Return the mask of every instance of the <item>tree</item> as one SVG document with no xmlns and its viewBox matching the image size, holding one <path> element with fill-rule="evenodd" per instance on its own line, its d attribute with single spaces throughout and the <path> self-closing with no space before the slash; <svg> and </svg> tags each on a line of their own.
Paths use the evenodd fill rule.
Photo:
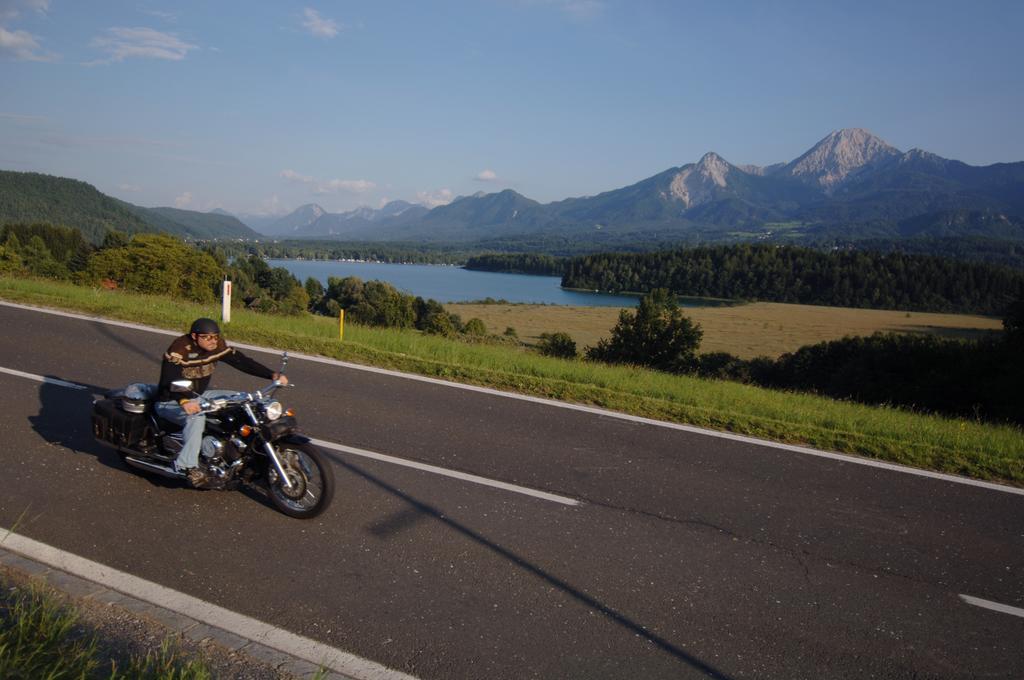
<svg viewBox="0 0 1024 680">
<path fill-rule="evenodd" d="M 414 301 L 415 328 L 425 331 L 434 324 L 434 318 L 440 315 L 448 316 L 442 304 L 435 300 L 416 297 Z M 451 321 L 449 317 L 447 321 L 449 328 L 451 325 Z"/>
<path fill-rule="evenodd" d="M 1003 323 L 1007 341 L 1013 345 L 1018 346 L 1024 346 L 1024 295 L 1016 299 L 1009 307 L 1004 318 Z"/>
<path fill-rule="evenodd" d="M 110 248 L 97 251 L 90 259 L 87 274 L 88 279 L 93 282 L 108 279 L 115 281 L 119 287 L 138 292 L 152 294 L 169 295 L 201 302 L 212 302 L 215 298 L 215 290 L 222 279 L 223 272 L 209 254 L 195 249 L 173 237 L 160 234 L 138 234 L 124 247 Z"/>
<path fill-rule="evenodd" d="M 45 278 L 62 279 L 70 278 L 70 272 L 64 264 L 56 260 L 40 235 L 33 235 L 21 249 L 21 254 L 25 267 L 31 274 Z"/>
<path fill-rule="evenodd" d="M 325 291 L 324 287 L 320 281 L 313 277 L 307 277 L 305 284 L 305 290 L 309 300 L 308 311 L 317 311 L 321 308 L 324 297 Z"/>
<path fill-rule="evenodd" d="M 567 333 L 561 332 L 543 333 L 539 336 L 538 350 L 544 355 L 561 358 L 576 358 L 577 354 L 577 347 L 575 341 Z"/>
<path fill-rule="evenodd" d="M 116 248 L 121 248 L 127 246 L 130 241 L 130 235 L 120 231 L 115 230 L 111 230 L 106 232 L 103 239 L 101 249 Z"/>
<path fill-rule="evenodd" d="M 361 299 L 353 306 L 348 309 L 347 314 L 351 314 L 354 322 L 370 325 L 389 327 L 413 327 L 415 319 L 412 296 L 403 294 L 390 284 L 382 281 L 373 280 L 368 282 L 363 286 Z M 345 305 L 339 300 L 339 304 Z"/>
<path fill-rule="evenodd" d="M 642 298 L 635 313 L 623 310 L 609 340 L 601 339 L 596 346 L 587 350 L 587 358 L 612 363 L 625 363 L 650 367 L 660 370 L 678 373 L 692 371 L 697 365 L 696 353 L 703 335 L 702 329 L 682 314 L 675 298 L 667 289 L 658 288 Z"/>
<path fill-rule="evenodd" d="M 6 238 L 0 247 L 0 274 L 16 274 L 24 272 L 24 266 L 22 257 L 20 253 L 21 247 L 20 241 L 14 232 L 8 234 Z"/>
</svg>

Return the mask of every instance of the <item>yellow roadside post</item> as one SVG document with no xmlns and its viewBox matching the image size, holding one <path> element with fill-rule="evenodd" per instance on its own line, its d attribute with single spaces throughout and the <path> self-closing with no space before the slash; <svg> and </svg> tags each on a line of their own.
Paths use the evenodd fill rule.
<svg viewBox="0 0 1024 680">
<path fill-rule="evenodd" d="M 339 340 L 343 341 L 344 329 L 344 309 L 339 310 Z"/>
</svg>

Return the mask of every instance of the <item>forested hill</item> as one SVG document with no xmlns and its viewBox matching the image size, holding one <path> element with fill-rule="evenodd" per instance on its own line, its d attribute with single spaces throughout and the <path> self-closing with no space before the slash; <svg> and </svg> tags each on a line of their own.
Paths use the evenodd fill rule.
<svg viewBox="0 0 1024 680">
<path fill-rule="evenodd" d="M 107 231 L 114 230 L 130 233 L 157 231 L 155 227 L 128 209 L 127 205 L 100 192 L 86 182 L 36 173 L 0 171 L 0 224 L 19 223 L 46 223 L 64 225 L 78 228 L 86 239 L 93 243 L 101 243 Z"/>
<path fill-rule="evenodd" d="M 107 196 L 91 185 L 77 180 L 36 173 L 26 173 L 0 170 L 0 225 L 19 223 L 46 223 L 77 228 L 90 243 L 100 244 L 108 231 L 118 231 L 127 233 L 160 232 L 193 239 L 232 238 L 260 238 L 258 234 L 233 217 L 217 214 L 167 208 L 144 208 Z"/>
<path fill-rule="evenodd" d="M 611 292 L 646 292 L 663 287 L 678 295 L 852 307 L 1002 315 L 1012 300 L 1024 295 L 1024 272 L 987 264 L 957 261 L 934 256 L 848 251 L 822 252 L 805 248 L 762 245 L 736 245 L 673 250 L 646 254 L 605 254 L 573 258 L 567 263 L 562 282 L 563 287 Z"/>
<path fill-rule="evenodd" d="M 159 231 L 200 240 L 232 238 L 237 239 L 261 239 L 260 235 L 233 216 L 214 213 L 206 213 L 167 207 L 147 208 L 124 203 L 127 208 Z"/>
</svg>

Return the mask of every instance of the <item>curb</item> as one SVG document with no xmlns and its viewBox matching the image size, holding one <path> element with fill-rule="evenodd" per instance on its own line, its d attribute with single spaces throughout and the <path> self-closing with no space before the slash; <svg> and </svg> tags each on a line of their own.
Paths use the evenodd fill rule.
<svg viewBox="0 0 1024 680">
<path fill-rule="evenodd" d="M 230 652 L 239 653 L 270 666 L 276 670 L 302 678 L 321 678 L 325 680 L 360 680 L 353 676 L 326 669 L 305 659 L 281 651 L 254 640 L 206 623 L 164 607 L 112 589 L 104 585 L 66 572 L 29 558 L 0 546 L 0 564 L 31 578 L 40 579 L 55 590 L 63 592 L 74 600 L 86 600 L 119 608 L 132 615 L 152 620 L 170 629 L 172 635 L 176 633 L 197 643 L 207 641 L 217 644 Z"/>
</svg>

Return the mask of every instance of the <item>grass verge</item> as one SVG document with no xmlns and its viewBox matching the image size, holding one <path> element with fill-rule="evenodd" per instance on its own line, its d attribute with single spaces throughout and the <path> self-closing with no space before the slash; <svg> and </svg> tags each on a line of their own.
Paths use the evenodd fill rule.
<svg viewBox="0 0 1024 680">
<path fill-rule="evenodd" d="M 214 676 L 202 660 L 181 655 L 171 640 L 165 640 L 159 648 L 142 655 L 114 658 L 102 649 L 99 637 L 81 623 L 78 611 L 45 586 L 37 582 L 16 582 L 0 575 L 0 677 L 12 680 L 63 679 L 89 679 L 130 680 L 142 678 L 149 680 L 209 680 Z"/>
<path fill-rule="evenodd" d="M 226 333 L 231 340 L 260 344 L 467 383 L 606 408 L 627 413 L 880 459 L 922 468 L 1024 486 L 1024 435 L 1021 428 L 919 414 L 900 409 L 867 406 L 802 394 L 774 391 L 730 382 L 706 380 L 634 368 L 548 358 L 517 348 L 460 342 L 410 331 L 346 325 L 344 342 L 338 342 L 337 319 L 313 316 L 279 317 L 234 309 Z M 0 298 L 141 323 L 174 330 L 185 330 L 196 316 L 219 316 L 219 306 L 200 306 L 166 298 L 87 288 L 54 282 L 0 277 Z"/>
</svg>

